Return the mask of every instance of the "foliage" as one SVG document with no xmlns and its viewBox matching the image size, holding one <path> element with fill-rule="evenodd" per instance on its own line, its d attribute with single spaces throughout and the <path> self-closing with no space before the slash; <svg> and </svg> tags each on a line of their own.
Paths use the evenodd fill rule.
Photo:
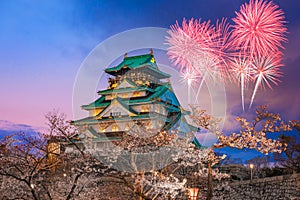
<svg viewBox="0 0 300 200">
<path fill-rule="evenodd" d="M 281 134 L 279 138 L 280 142 L 288 144 L 285 150 L 282 154 L 275 154 L 275 158 L 279 163 L 279 164 L 288 169 L 291 173 L 295 172 L 300 173 L 300 122 L 299 120 L 295 120 L 290 122 L 290 126 L 297 131 L 298 135 L 291 135 Z"/>
<path fill-rule="evenodd" d="M 164 132 L 151 133 L 150 138 L 138 137 L 134 134 L 124 135 L 121 141 L 114 142 L 115 147 L 111 153 L 117 158 L 111 159 L 112 165 L 104 165 L 101 160 L 94 156 L 96 149 L 91 149 L 84 147 L 79 139 L 77 130 L 65 121 L 64 116 L 57 113 L 50 113 L 46 116 L 49 127 L 49 134 L 32 137 L 22 133 L 7 137 L 1 140 L 0 175 L 2 181 L 0 198 L 5 199 L 15 198 L 32 199 L 77 199 L 88 198 L 107 199 L 108 196 L 115 199 L 149 199 L 186 198 L 187 188 L 197 186 L 203 191 L 210 191 L 210 185 L 205 183 L 208 175 L 210 181 L 215 183 L 215 190 L 228 191 L 228 185 L 221 180 L 228 179 L 228 175 L 220 173 L 217 168 L 211 167 L 223 160 L 225 155 L 215 155 L 212 149 L 227 146 L 241 148 L 254 148 L 264 153 L 271 152 L 280 152 L 285 146 L 278 141 L 266 139 L 266 132 L 272 131 L 291 130 L 292 124 L 285 125 L 278 114 L 269 113 L 265 107 L 260 107 L 256 113 L 256 118 L 250 122 L 244 118 L 237 119 L 241 126 L 241 131 L 226 136 L 218 127 L 219 120 L 194 107 L 191 117 L 197 126 L 204 128 L 215 134 L 219 140 L 211 149 L 200 149 L 191 144 L 192 132 L 188 138 L 180 138 L 175 132 L 171 134 Z M 133 170 L 116 170 L 113 165 L 121 160 L 127 163 Z M 138 156 L 150 154 L 154 159 L 145 159 L 142 164 Z M 160 149 L 164 151 L 166 158 L 156 156 Z M 73 147 L 73 151 L 64 152 L 64 148 Z M 159 167 L 159 163 L 167 161 L 167 164 Z M 149 166 L 149 168 L 144 168 L 140 166 Z M 128 153 L 126 158 L 124 152 Z M 147 134 L 145 129 L 143 134 Z M 13 190 L 8 189 L 10 186 Z"/>
</svg>

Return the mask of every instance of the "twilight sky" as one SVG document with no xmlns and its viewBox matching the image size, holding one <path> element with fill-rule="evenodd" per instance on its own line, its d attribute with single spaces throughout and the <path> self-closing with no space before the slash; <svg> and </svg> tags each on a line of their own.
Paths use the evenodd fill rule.
<svg viewBox="0 0 300 200">
<path fill-rule="evenodd" d="M 5 120 L 37 126 L 44 126 L 44 114 L 54 109 L 58 109 L 67 114 L 68 118 L 72 120 L 72 95 L 75 78 L 81 64 L 97 44 L 111 36 L 129 29 L 144 27 L 160 27 L 167 28 L 177 20 L 181 21 L 184 17 L 188 19 L 192 17 L 215 21 L 223 17 L 231 18 L 235 16 L 234 12 L 239 10 L 241 4 L 249 1 L 239 0 L 171 0 L 126 0 L 122 1 L 106 0 L 50 0 L 46 1 L 30 0 L 1 0 L 0 5 L 0 91 L 1 96 L 0 113 L 0 120 Z M 285 45 L 284 68 L 284 76 L 280 85 L 272 90 L 259 90 L 254 106 L 268 103 L 271 110 L 279 112 L 287 119 L 300 119 L 300 37 L 300 15 L 299 10 L 300 0 L 277 0 L 273 1 L 281 7 L 285 13 L 289 33 L 288 35 L 289 43 Z M 241 113 L 239 90 L 235 87 L 229 85 L 226 89 L 228 103 L 227 108 L 228 117 L 226 123 L 229 128 L 235 116 Z"/>
</svg>

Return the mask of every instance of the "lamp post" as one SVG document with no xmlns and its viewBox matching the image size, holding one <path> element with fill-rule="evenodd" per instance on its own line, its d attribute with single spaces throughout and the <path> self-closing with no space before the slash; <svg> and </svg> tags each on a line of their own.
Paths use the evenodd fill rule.
<svg viewBox="0 0 300 200">
<path fill-rule="evenodd" d="M 248 166 L 250 167 L 251 179 L 252 181 L 253 177 L 253 170 L 254 166 L 255 165 L 251 164 Z"/>
<path fill-rule="evenodd" d="M 198 192 L 199 192 L 199 188 L 188 188 L 188 195 L 190 200 L 197 200 Z"/>
</svg>

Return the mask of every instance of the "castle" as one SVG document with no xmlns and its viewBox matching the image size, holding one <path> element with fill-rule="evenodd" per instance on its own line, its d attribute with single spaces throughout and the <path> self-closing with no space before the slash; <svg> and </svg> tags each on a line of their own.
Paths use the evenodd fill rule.
<svg viewBox="0 0 300 200">
<path fill-rule="evenodd" d="M 119 140 L 123 134 L 130 134 L 130 130 L 135 126 L 140 126 L 149 133 L 161 131 L 167 131 L 176 130 L 179 135 L 183 136 L 196 128 L 187 123 L 185 116 L 189 112 L 182 108 L 172 88 L 170 81 L 170 75 L 161 71 L 158 66 L 154 57 L 152 49 L 149 54 L 133 56 L 129 57 L 125 54 L 122 62 L 116 66 L 105 69 L 105 72 L 111 76 L 108 80 L 108 85 L 107 89 L 98 92 L 100 97 L 93 102 L 82 106 L 83 109 L 89 112 L 89 116 L 85 118 L 71 122 L 78 127 L 80 132 L 79 138 L 88 138 L 97 146 L 102 146 L 109 141 Z M 200 146 L 199 142 L 194 137 L 193 144 Z"/>
</svg>

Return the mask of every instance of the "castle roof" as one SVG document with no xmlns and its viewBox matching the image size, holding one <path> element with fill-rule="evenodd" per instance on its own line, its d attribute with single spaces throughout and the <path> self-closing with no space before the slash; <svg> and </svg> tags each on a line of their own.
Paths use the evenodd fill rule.
<svg viewBox="0 0 300 200">
<path fill-rule="evenodd" d="M 119 98 L 119 101 L 126 101 L 125 103 L 129 105 L 141 104 L 146 103 L 152 103 L 159 100 L 155 100 L 160 97 L 170 89 L 171 89 L 171 85 L 169 83 L 165 83 L 165 84 L 157 86 L 154 90 L 153 88 L 151 94 L 150 94 L 144 97 L 135 98 L 126 100 L 121 100 L 121 98 Z M 95 101 L 87 105 L 83 105 L 82 108 L 86 110 L 94 109 L 97 108 L 101 108 L 109 106 L 111 102 L 110 100 L 105 100 L 105 96 L 102 96 Z M 134 91 L 144 90 L 145 89 L 143 86 L 139 86 L 135 88 L 134 87 Z M 113 89 L 109 89 L 111 90 L 105 90 L 104 94 L 105 93 L 109 93 L 118 92 Z M 122 90 L 131 90 L 131 88 L 122 88 Z"/>
<path fill-rule="evenodd" d="M 149 71 L 154 74 L 155 74 L 156 77 L 161 79 L 164 78 L 168 78 L 171 76 L 170 75 L 159 70 L 153 55 L 151 54 L 145 54 L 143 55 L 134 56 L 128 57 L 124 57 L 123 61 L 118 65 L 110 68 L 106 68 L 105 71 L 107 73 L 115 76 L 119 74 L 120 72 L 125 71 L 125 72 L 132 69 L 143 68 L 145 68 L 145 70 Z"/>
</svg>

